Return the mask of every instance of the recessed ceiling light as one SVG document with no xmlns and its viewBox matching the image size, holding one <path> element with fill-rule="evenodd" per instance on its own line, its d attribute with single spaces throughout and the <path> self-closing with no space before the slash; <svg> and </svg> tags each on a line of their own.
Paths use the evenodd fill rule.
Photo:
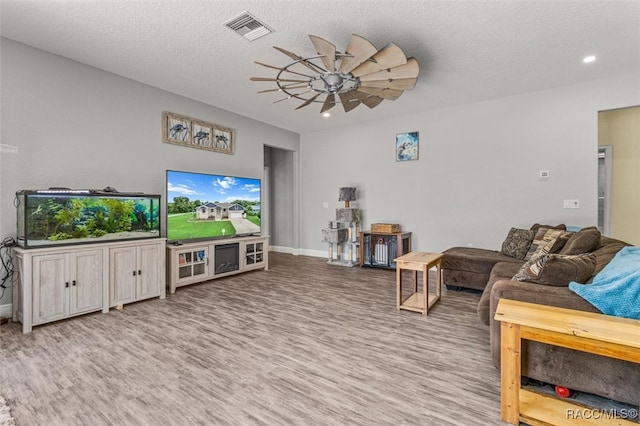
<svg viewBox="0 0 640 426">
<path fill-rule="evenodd" d="M 332 115 L 328 112 L 324 112 L 326 113 L 323 113 L 323 117 L 326 118 L 330 117 Z"/>
<path fill-rule="evenodd" d="M 596 60 L 596 56 L 592 55 L 590 55 L 583 58 L 583 60 L 584 63 L 591 63 L 595 61 Z"/>
</svg>

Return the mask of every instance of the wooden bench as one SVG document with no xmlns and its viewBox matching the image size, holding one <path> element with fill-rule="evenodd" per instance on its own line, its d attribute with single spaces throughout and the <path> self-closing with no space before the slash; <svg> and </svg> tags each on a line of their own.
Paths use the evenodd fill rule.
<svg viewBox="0 0 640 426">
<path fill-rule="evenodd" d="M 596 410 L 581 406 L 569 401 L 527 390 L 521 388 L 521 338 L 633 362 L 640 363 L 640 321 L 618 317 L 535 304 L 506 299 L 500 299 L 494 319 L 501 322 L 501 419 L 506 422 L 517 425 L 521 422 L 531 425 L 578 424 L 593 425 L 639 425 L 623 418 L 629 416 L 637 415 L 637 411 Z"/>
</svg>

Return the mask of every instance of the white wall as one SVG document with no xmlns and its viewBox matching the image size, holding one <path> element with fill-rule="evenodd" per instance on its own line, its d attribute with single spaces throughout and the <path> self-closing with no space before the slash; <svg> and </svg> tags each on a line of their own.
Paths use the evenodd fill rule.
<svg viewBox="0 0 640 426">
<path fill-rule="evenodd" d="M 413 232 L 413 250 L 438 251 L 457 245 L 498 249 L 511 226 L 527 227 L 536 222 L 585 226 L 597 224 L 597 111 L 607 109 L 640 104 L 640 75 L 635 74 L 577 85 L 426 112 L 367 124 L 302 135 L 300 158 L 301 182 L 301 246 L 307 254 L 326 253 L 326 244 L 321 243 L 321 231 L 334 216 L 334 209 L 342 205 L 337 199 L 339 186 L 356 186 L 359 200 L 352 205 L 363 209 L 364 229 L 377 222 L 399 223 L 404 230 Z M 420 142 L 419 161 L 395 162 L 395 134 L 419 130 Z M 562 209 L 563 199 L 579 199 L 580 209 Z M 550 179 L 539 180 L 540 170 L 550 170 Z M 329 203 L 328 210 L 322 207 L 324 201 Z M 386 101 L 377 108 L 384 108 Z"/>
<path fill-rule="evenodd" d="M 56 186 L 76 188 L 101 188 L 111 186 L 121 191 L 139 191 L 165 195 L 165 169 L 197 171 L 261 178 L 263 173 L 263 144 L 297 152 L 300 135 L 109 73 L 2 38 L 1 43 L 1 144 L 17 147 L 18 153 L 2 153 L 0 176 L 0 237 L 16 236 L 15 191 L 22 189 L 35 189 Z M 236 129 L 237 145 L 233 156 L 162 143 L 161 115 L 164 110 L 216 123 Z M 0 305 L 11 300 L 5 296 Z"/>
<path fill-rule="evenodd" d="M 365 228 L 376 222 L 393 222 L 414 233 L 413 250 L 442 250 L 457 244 L 498 249 L 510 226 L 528 226 L 533 222 L 560 222 L 580 226 L 597 223 L 597 111 L 640 104 L 640 75 L 632 75 L 439 110 L 428 111 L 394 119 L 299 136 L 293 133 L 1 38 L 1 144 L 18 147 L 18 154 L 2 154 L 0 173 L 0 237 L 15 236 L 14 194 L 17 190 L 57 186 L 80 188 L 114 187 L 120 190 L 163 194 L 166 168 L 262 177 L 264 145 L 300 153 L 294 154 L 292 196 L 283 198 L 299 207 L 300 219 L 278 217 L 278 227 L 290 224 L 277 239 L 303 254 L 326 255 L 326 245 L 321 242 L 321 231 L 334 216 L 340 186 L 357 186 L 359 200 L 352 204 L 363 208 Z M 218 123 L 237 129 L 237 148 L 234 157 L 161 143 L 160 116 L 166 110 Z M 420 160 L 411 162 L 395 162 L 395 134 L 408 131 L 420 131 Z M 562 209 L 562 199 L 580 199 L 581 209 Z M 546 182 L 538 179 L 539 170 L 550 170 L 551 176 Z M 321 208 L 324 201 L 329 203 L 329 209 Z M 0 304 L 11 302 L 7 296 Z"/>
</svg>

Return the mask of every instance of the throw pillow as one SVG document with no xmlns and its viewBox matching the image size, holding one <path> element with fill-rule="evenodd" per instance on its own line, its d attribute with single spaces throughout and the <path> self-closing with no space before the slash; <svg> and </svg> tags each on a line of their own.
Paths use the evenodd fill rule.
<svg viewBox="0 0 640 426">
<path fill-rule="evenodd" d="M 501 253 L 518 259 L 523 259 L 527 253 L 534 237 L 534 232 L 531 230 L 521 229 L 512 227 L 502 245 Z"/>
<path fill-rule="evenodd" d="M 536 223 L 532 225 L 530 229 L 534 231 L 536 233 L 538 232 L 539 228 L 553 229 L 557 229 L 566 230 L 566 226 L 565 224 L 551 225 L 546 225 Z"/>
<path fill-rule="evenodd" d="M 574 233 L 575 232 L 568 231 L 564 231 L 564 232 L 560 234 L 548 251 L 550 253 L 559 253 L 561 250 L 563 248 Z"/>
<path fill-rule="evenodd" d="M 600 246 L 601 234 L 597 227 L 591 226 L 582 229 L 571 236 L 559 253 L 566 255 L 573 255 L 592 252 Z"/>
<path fill-rule="evenodd" d="M 554 247 L 554 245 L 560 236 L 566 231 L 559 229 L 550 229 L 542 227 L 539 227 L 537 232 L 531 244 L 527 253 L 524 258 L 525 260 L 529 260 L 536 254 L 541 252 L 550 253 Z"/>
<path fill-rule="evenodd" d="M 523 281 L 552 286 L 566 286 L 573 281 L 580 283 L 586 283 L 591 277 L 595 269 L 596 261 L 595 255 L 591 254 L 567 255 L 539 253 L 523 265 L 512 279 L 516 281 Z"/>
</svg>

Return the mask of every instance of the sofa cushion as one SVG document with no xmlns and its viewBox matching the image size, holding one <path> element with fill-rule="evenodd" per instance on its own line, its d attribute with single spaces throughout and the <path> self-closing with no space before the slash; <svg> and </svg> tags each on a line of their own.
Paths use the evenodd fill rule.
<svg viewBox="0 0 640 426">
<path fill-rule="evenodd" d="M 575 232 L 569 231 L 563 231 L 551 245 L 549 245 L 544 249 L 550 253 L 559 253 L 574 233 Z"/>
<path fill-rule="evenodd" d="M 572 281 L 583 283 L 587 282 L 592 276 L 596 263 L 596 256 L 592 254 L 570 255 L 566 255 L 541 253 L 536 255 L 522 266 L 518 272 L 513 276 L 513 280 L 518 281 L 523 281 L 552 286 L 566 286 Z"/>
<path fill-rule="evenodd" d="M 489 279 L 477 305 L 477 313 L 480 319 L 484 324 L 489 325 L 490 323 L 490 306 L 491 290 L 493 285 L 496 281 L 505 280 L 505 279 L 509 280 L 520 270 L 521 263 L 503 262 L 499 262 L 492 268 Z"/>
<path fill-rule="evenodd" d="M 616 239 L 608 237 L 601 237 L 600 247 L 592 252 L 596 257 L 596 266 L 593 275 L 597 275 L 613 258 L 622 248 L 631 245 L 627 243 Z"/>
<path fill-rule="evenodd" d="M 591 226 L 582 229 L 571 236 L 559 253 L 565 255 L 574 255 L 591 252 L 600 246 L 601 234 L 597 227 Z"/>
<path fill-rule="evenodd" d="M 560 237 L 566 233 L 565 230 L 554 228 L 549 229 L 543 227 L 539 227 L 537 232 L 524 259 L 529 260 L 536 254 L 544 252 L 549 254 L 552 250 L 557 249 L 555 246 Z"/>
<path fill-rule="evenodd" d="M 535 232 L 531 230 L 516 228 L 512 227 L 502 245 L 501 252 L 502 254 L 513 257 L 517 259 L 523 259 L 527 253 L 535 235 Z"/>
<path fill-rule="evenodd" d="M 546 225 L 536 223 L 532 225 L 530 229 L 537 233 L 539 228 L 553 229 L 557 229 L 566 230 L 566 226 L 565 224 L 551 225 Z"/>
<path fill-rule="evenodd" d="M 499 262 L 514 262 L 521 265 L 523 260 L 514 258 L 505 255 L 497 251 L 480 248 L 470 247 L 452 247 L 443 252 L 442 268 L 486 274 L 488 276 L 494 265 Z"/>
</svg>

